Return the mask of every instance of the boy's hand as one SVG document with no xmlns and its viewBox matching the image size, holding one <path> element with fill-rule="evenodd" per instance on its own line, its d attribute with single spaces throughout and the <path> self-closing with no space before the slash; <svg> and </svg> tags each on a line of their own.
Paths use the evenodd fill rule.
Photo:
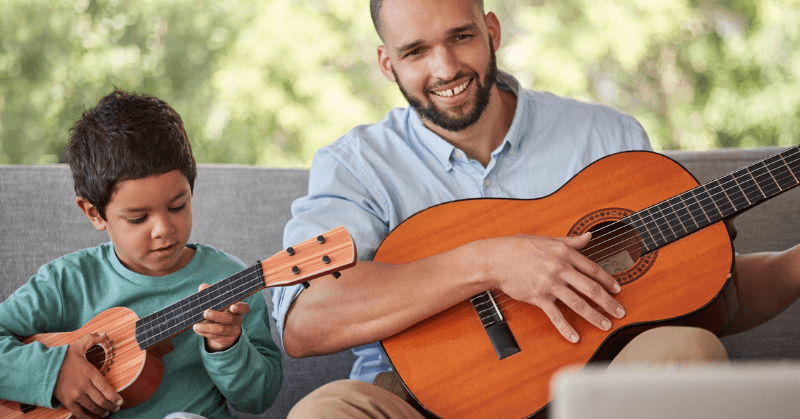
<svg viewBox="0 0 800 419">
<path fill-rule="evenodd" d="M 98 369 L 86 359 L 86 353 L 92 346 L 101 342 L 106 338 L 105 333 L 90 333 L 68 346 L 65 358 L 59 371 L 53 394 L 54 397 L 78 419 L 92 419 L 83 411 L 85 410 L 101 416 L 109 411 L 114 412 L 118 411 L 123 402 L 122 398 L 108 382 Z"/>
<path fill-rule="evenodd" d="M 206 347 L 209 352 L 216 352 L 223 351 L 231 347 L 238 339 L 241 333 L 242 315 L 249 313 L 249 305 L 243 302 L 239 302 L 222 311 L 208 310 L 204 312 L 205 321 L 194 325 L 193 330 L 199 335 L 205 338 Z M 199 291 L 208 288 L 209 284 L 200 284 Z"/>
</svg>

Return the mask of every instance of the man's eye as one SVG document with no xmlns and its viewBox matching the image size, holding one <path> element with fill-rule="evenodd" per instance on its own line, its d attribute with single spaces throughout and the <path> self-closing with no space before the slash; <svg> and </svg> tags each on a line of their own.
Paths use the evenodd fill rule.
<svg viewBox="0 0 800 419">
<path fill-rule="evenodd" d="M 416 49 L 409 51 L 406 55 L 407 57 L 411 57 L 419 55 L 422 52 L 421 49 Z"/>
<path fill-rule="evenodd" d="M 471 35 L 467 34 L 459 34 L 454 38 L 458 41 L 465 40 L 471 38 Z"/>
</svg>

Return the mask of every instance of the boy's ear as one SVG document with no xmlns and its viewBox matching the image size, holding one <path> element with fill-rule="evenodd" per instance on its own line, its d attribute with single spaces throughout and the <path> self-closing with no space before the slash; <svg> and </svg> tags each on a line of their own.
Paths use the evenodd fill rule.
<svg viewBox="0 0 800 419">
<path fill-rule="evenodd" d="M 93 224 L 95 229 L 99 231 L 103 231 L 106 229 L 106 225 L 105 221 L 100 216 L 97 208 L 92 205 L 89 201 L 82 197 L 76 197 L 75 201 L 77 205 L 86 216 L 89 220 Z"/>
</svg>

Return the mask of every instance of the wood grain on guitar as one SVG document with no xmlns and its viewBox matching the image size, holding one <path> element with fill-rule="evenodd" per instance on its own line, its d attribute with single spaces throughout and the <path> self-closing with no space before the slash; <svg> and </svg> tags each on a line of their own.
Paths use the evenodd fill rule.
<svg viewBox="0 0 800 419">
<path fill-rule="evenodd" d="M 140 318 L 130 309 L 122 307 L 111 308 L 100 313 L 79 329 L 71 332 L 38 334 L 22 340 L 25 344 L 38 342 L 48 347 L 69 345 L 89 333 L 106 332 L 107 340 L 87 350 L 87 360 L 99 370 L 124 399 L 123 409 L 139 405 L 152 396 L 158 389 L 163 373 L 162 356 L 170 351 L 169 339 L 203 320 L 203 311 L 210 309 L 220 311 L 254 293 L 267 287 L 286 286 L 301 283 L 351 267 L 356 263 L 356 248 L 345 227 L 339 227 L 328 232 L 291 247 L 236 274 L 222 280 L 159 311 Z M 68 418 L 72 414 L 65 408 L 51 409 L 4 400 L 0 400 L 0 417 L 9 419 Z"/>
<path fill-rule="evenodd" d="M 444 418 L 522 418 L 543 415 L 551 398 L 549 387 L 551 377 L 564 366 L 611 359 L 637 334 L 660 325 L 697 325 L 719 334 L 729 322 L 737 305 L 732 273 L 734 252 L 725 221 L 751 207 L 796 186 L 800 177 L 800 147 L 796 146 L 701 186 L 678 162 L 651 152 L 628 152 L 611 155 L 587 167 L 551 196 L 533 200 L 483 199 L 456 201 L 435 206 L 410 217 L 388 235 L 375 254 L 374 261 L 401 264 L 446 251 L 476 240 L 519 234 L 546 236 L 577 235 L 591 229 L 594 238 L 581 252 L 604 267 L 622 286 L 622 292 L 614 297 L 626 307 L 627 315 L 605 333 L 561 305 L 562 312 L 582 337 L 578 344 L 569 343 L 555 329 L 545 314 L 536 307 L 511 299 L 498 290 L 491 290 L 447 309 L 381 342 L 395 369 L 413 396 L 431 413 Z"/>
</svg>

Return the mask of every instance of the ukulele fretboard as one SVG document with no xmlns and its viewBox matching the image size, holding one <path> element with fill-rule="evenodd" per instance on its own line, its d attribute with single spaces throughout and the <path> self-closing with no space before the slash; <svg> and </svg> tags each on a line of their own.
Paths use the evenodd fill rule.
<svg viewBox="0 0 800 419">
<path fill-rule="evenodd" d="M 161 310 L 141 318 L 136 323 L 136 339 L 142 350 L 149 348 L 190 327 L 195 324 L 204 320 L 203 313 L 207 308 L 219 311 L 243 299 L 253 293 L 265 287 L 260 262 L 246 269 L 220 281 Z"/>
</svg>

